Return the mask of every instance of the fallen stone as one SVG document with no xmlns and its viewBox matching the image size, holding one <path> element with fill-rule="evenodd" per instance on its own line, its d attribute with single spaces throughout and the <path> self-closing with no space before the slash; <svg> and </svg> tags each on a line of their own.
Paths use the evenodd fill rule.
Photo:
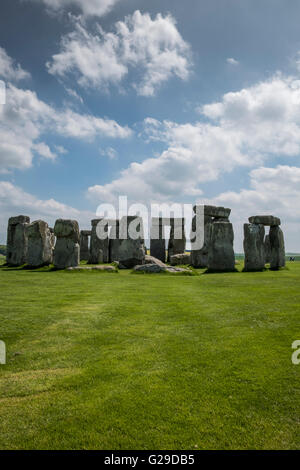
<svg viewBox="0 0 300 470">
<path fill-rule="evenodd" d="M 251 225 L 252 224 L 261 224 L 267 226 L 277 226 L 281 225 L 281 222 L 279 218 L 271 215 L 261 215 L 256 216 L 252 216 L 248 219 Z"/>
<path fill-rule="evenodd" d="M 28 249 L 27 262 L 28 266 L 36 268 L 48 265 L 52 263 L 53 259 L 53 248 L 52 235 L 47 223 L 41 220 L 39 220 L 34 222 L 27 226 L 28 245 Z"/>
<path fill-rule="evenodd" d="M 173 266 L 180 265 L 185 265 L 190 264 L 191 258 L 192 257 L 188 254 L 182 253 L 183 254 L 178 254 L 171 256 L 170 260 L 170 264 Z"/>
<path fill-rule="evenodd" d="M 245 260 L 244 271 L 259 271 L 264 269 L 265 263 L 265 257 L 264 240 L 265 232 L 264 225 L 260 224 L 244 224 L 244 246 Z"/>
<path fill-rule="evenodd" d="M 146 255 L 145 258 L 145 264 L 155 264 L 162 267 L 167 267 L 167 265 L 160 260 L 154 257 L 155 256 Z"/>
<path fill-rule="evenodd" d="M 99 265 L 97 266 L 84 266 L 70 267 L 66 269 L 69 271 L 102 271 L 113 272 L 117 271 L 116 267 L 112 266 L 104 265 Z"/>
<path fill-rule="evenodd" d="M 183 268 L 174 267 L 168 266 L 164 267 L 156 264 L 146 264 L 142 265 L 138 265 L 134 267 L 134 271 L 140 272 L 153 273 L 168 272 L 172 273 L 185 272 L 189 272 L 190 270 Z"/>
<path fill-rule="evenodd" d="M 143 265 L 138 265 L 133 268 L 134 270 L 140 272 L 140 271 L 145 272 L 154 273 L 158 273 L 162 272 L 166 270 L 167 269 L 156 264 L 145 264 Z"/>
<path fill-rule="evenodd" d="M 28 241 L 27 228 L 30 222 L 30 218 L 23 215 L 15 217 L 11 217 L 8 222 L 7 237 L 7 242 L 6 261 L 9 266 L 20 266 L 26 263 L 27 259 L 28 245 Z"/>
</svg>

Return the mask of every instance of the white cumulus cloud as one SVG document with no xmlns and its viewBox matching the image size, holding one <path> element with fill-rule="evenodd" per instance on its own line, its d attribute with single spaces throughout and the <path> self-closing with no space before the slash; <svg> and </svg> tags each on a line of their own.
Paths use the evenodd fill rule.
<svg viewBox="0 0 300 470">
<path fill-rule="evenodd" d="M 106 89 L 112 84 L 120 84 L 125 77 L 132 71 L 140 78 L 132 84 L 140 96 L 153 96 L 162 84 L 174 76 L 184 80 L 189 77 L 191 65 L 190 48 L 180 35 L 173 17 L 169 15 L 164 17 L 160 13 L 152 20 L 148 13 L 143 14 L 137 10 L 131 16 L 127 16 L 124 21 L 120 21 L 116 23 L 114 32 L 107 33 L 98 24 L 96 33 L 90 32 L 81 22 L 77 22 L 75 30 L 62 38 L 60 52 L 52 56 L 52 61 L 47 63 L 48 72 L 59 77 L 76 76 L 80 85 L 84 87 L 93 87 L 99 89 Z"/>
<path fill-rule="evenodd" d="M 133 133 L 129 128 L 120 126 L 116 121 L 87 114 L 80 114 L 68 109 L 56 109 L 39 99 L 35 92 L 18 88 L 8 83 L 6 97 L 6 105 L 0 107 L 0 173 L 16 168 L 25 169 L 31 167 L 35 152 L 44 158 L 54 160 L 57 154 L 62 152 L 56 148 L 54 152 L 46 143 L 41 140 L 44 134 L 51 133 L 65 137 L 84 140 L 91 140 L 97 137 L 119 138 L 123 139 L 128 137 Z"/>
<path fill-rule="evenodd" d="M 4 48 L 0 47 L 0 76 L 6 80 L 13 81 L 19 81 L 25 79 L 30 78 L 30 73 L 26 71 L 7 54 Z"/>
<path fill-rule="evenodd" d="M 50 12 L 69 11 L 70 7 L 74 7 L 78 8 L 81 13 L 85 16 L 94 16 L 101 17 L 103 16 L 113 9 L 114 5 L 121 0 L 34 0 L 32 1 L 43 3 L 47 8 Z"/>
</svg>

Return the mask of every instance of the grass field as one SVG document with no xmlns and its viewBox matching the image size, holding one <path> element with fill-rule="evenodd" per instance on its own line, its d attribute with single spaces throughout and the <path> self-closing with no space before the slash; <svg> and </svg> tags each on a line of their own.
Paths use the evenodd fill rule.
<svg viewBox="0 0 300 470">
<path fill-rule="evenodd" d="M 7 345 L 7 365 L 0 366 L 0 449 L 293 449 L 300 448 L 300 367 L 291 363 L 291 343 L 300 337 L 300 263 L 288 263 L 288 268 L 279 272 L 210 274 L 190 276 L 164 275 L 137 275 L 127 271 L 115 273 L 83 272 L 43 272 L 0 268 L 1 301 L 0 308 L 0 337 Z"/>
</svg>

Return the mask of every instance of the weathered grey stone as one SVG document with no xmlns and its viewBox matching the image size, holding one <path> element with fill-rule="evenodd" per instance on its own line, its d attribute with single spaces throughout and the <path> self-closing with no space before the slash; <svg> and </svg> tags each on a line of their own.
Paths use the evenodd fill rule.
<svg viewBox="0 0 300 470">
<path fill-rule="evenodd" d="M 264 240 L 265 232 L 264 225 L 260 224 L 244 224 L 244 246 L 245 260 L 244 271 L 259 271 L 263 269 L 265 265 L 265 259 Z"/>
<path fill-rule="evenodd" d="M 143 222 L 141 218 L 136 216 L 128 216 L 121 219 L 120 226 L 120 239 L 119 252 L 118 250 L 119 256 L 120 268 L 132 268 L 137 265 L 143 265 L 145 262 L 145 250 L 144 243 L 143 226 Z M 141 234 L 136 239 L 132 239 L 129 232 L 130 224 L 137 227 L 136 231 Z"/>
<path fill-rule="evenodd" d="M 67 268 L 68 271 L 101 271 L 114 272 L 116 271 L 116 267 L 108 265 L 98 265 L 96 266 L 80 266 Z"/>
<path fill-rule="evenodd" d="M 180 254 L 172 255 L 170 261 L 171 266 L 184 265 L 190 264 L 191 258 L 189 254 L 184 253 Z"/>
<path fill-rule="evenodd" d="M 160 266 L 156 264 L 147 264 L 143 265 L 136 265 L 133 269 L 136 271 L 140 271 L 152 273 L 159 273 L 166 270 L 165 269 L 165 268 Z"/>
<path fill-rule="evenodd" d="M 154 273 L 167 272 L 172 273 L 185 272 L 189 272 L 189 270 L 184 268 L 175 267 L 167 266 L 160 266 L 156 264 L 147 264 L 143 265 L 138 265 L 134 267 L 134 270 L 139 272 Z"/>
<path fill-rule="evenodd" d="M 152 218 L 152 221 L 150 237 L 150 255 L 160 260 L 164 263 L 166 259 L 166 244 L 164 228 L 162 221 L 162 218 Z"/>
<path fill-rule="evenodd" d="M 73 220 L 58 219 L 55 224 L 54 233 L 57 239 L 54 251 L 54 257 L 53 261 L 54 265 L 57 269 L 65 269 L 65 268 L 78 266 L 80 258 L 80 249 L 79 242 L 80 238 L 78 222 Z"/>
<path fill-rule="evenodd" d="M 85 230 L 81 230 L 80 233 L 80 260 L 89 260 L 90 253 L 89 244 L 89 238 L 91 235 L 91 231 Z"/>
<path fill-rule="evenodd" d="M 271 248 L 269 235 L 266 235 L 265 238 L 264 242 L 265 258 L 265 263 L 270 263 L 271 259 Z"/>
<path fill-rule="evenodd" d="M 222 221 L 223 222 L 214 221 L 210 227 L 210 240 L 208 260 L 208 271 L 215 272 L 230 272 L 235 271 L 235 259 L 233 247 L 233 243 L 234 237 L 233 228 L 231 223 Z"/>
<path fill-rule="evenodd" d="M 210 240 L 210 227 L 212 223 L 212 218 L 208 216 L 204 216 L 204 241 L 203 246 L 200 250 L 191 249 L 191 265 L 195 268 L 206 268 L 208 265 L 208 256 Z M 199 238 L 200 236 L 200 232 L 203 228 L 201 227 L 196 227 L 196 215 L 192 221 L 192 230 L 194 234 L 195 232 Z M 195 240 L 195 238 L 191 237 L 192 244 Z"/>
<path fill-rule="evenodd" d="M 93 264 L 108 263 L 109 261 L 109 246 L 108 229 L 108 225 L 106 226 L 104 231 L 107 232 L 107 238 L 103 239 L 99 238 L 97 232 L 97 227 L 98 223 L 104 220 L 103 218 L 99 219 L 95 219 L 91 221 L 92 227 L 90 245 L 90 256 L 88 260 L 89 264 Z"/>
<path fill-rule="evenodd" d="M 155 264 L 162 267 L 167 267 L 167 265 L 165 263 L 158 259 L 152 256 L 146 255 L 145 258 L 145 264 Z"/>
<path fill-rule="evenodd" d="M 220 207 L 208 205 L 204 205 L 204 215 L 209 217 L 216 218 L 222 218 L 226 220 L 229 218 L 232 209 L 228 208 Z M 196 205 L 193 209 L 196 214 L 197 207 Z"/>
<path fill-rule="evenodd" d="M 28 246 L 27 264 L 31 267 L 39 267 L 48 265 L 52 263 L 53 259 L 53 251 L 52 236 L 51 232 L 47 223 L 41 220 L 39 220 L 34 222 L 27 226 Z"/>
<path fill-rule="evenodd" d="M 186 240 L 184 226 L 185 222 L 184 218 L 179 219 L 171 219 L 171 225 L 170 236 L 168 246 L 168 263 L 173 255 L 180 254 L 184 253 L 186 248 Z"/>
<path fill-rule="evenodd" d="M 8 265 L 13 266 L 20 266 L 26 263 L 27 260 L 28 244 L 27 227 L 30 222 L 30 218 L 26 216 L 21 215 L 16 217 L 11 217 L 8 222 L 7 237 L 7 245 L 6 260 Z"/>
<path fill-rule="evenodd" d="M 277 226 L 281 225 L 281 222 L 279 218 L 271 215 L 256 215 L 258 216 L 253 216 L 248 219 L 251 224 L 261 224 L 267 226 Z"/>
<path fill-rule="evenodd" d="M 121 243 L 119 238 L 120 234 L 119 235 L 120 227 L 120 221 L 116 219 L 114 227 L 113 225 L 110 230 L 109 239 L 109 262 L 119 261 L 119 249 L 120 243 Z"/>
<path fill-rule="evenodd" d="M 277 269 L 285 266 L 285 249 L 284 236 L 282 231 L 279 226 L 272 226 L 270 229 L 269 238 L 270 240 L 271 250 L 270 269 Z"/>
</svg>

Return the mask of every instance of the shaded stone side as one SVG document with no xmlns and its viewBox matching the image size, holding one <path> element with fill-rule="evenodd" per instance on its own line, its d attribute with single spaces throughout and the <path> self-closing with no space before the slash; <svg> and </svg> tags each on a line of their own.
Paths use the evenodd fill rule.
<svg viewBox="0 0 300 470">
<path fill-rule="evenodd" d="M 119 260 L 121 268 L 132 268 L 137 265 L 141 265 L 145 264 L 145 251 L 143 229 L 143 223 L 141 218 L 136 216 L 129 216 L 121 219 L 120 235 L 120 239 L 119 252 Z M 137 230 L 140 234 L 137 239 L 133 239 L 130 237 L 129 228 L 132 222 L 137 228 Z"/>
<path fill-rule="evenodd" d="M 11 217 L 8 222 L 7 237 L 7 245 L 6 260 L 8 265 L 13 266 L 20 266 L 26 263 L 27 260 L 28 244 L 27 227 L 30 222 L 30 217 L 21 215 L 16 217 Z"/>
<path fill-rule="evenodd" d="M 210 228 L 213 219 L 209 216 L 204 216 L 204 241 L 203 247 L 199 250 L 191 250 L 191 265 L 195 268 L 206 268 L 208 265 L 208 257 L 210 241 L 210 232 L 211 228 Z M 192 220 L 192 229 L 193 233 L 198 232 L 203 229 L 202 227 L 196 227 L 196 216 L 194 216 Z M 195 242 L 195 238 L 191 238 L 191 242 Z"/>
<path fill-rule="evenodd" d="M 168 246 L 168 262 L 170 262 L 170 260 L 173 255 L 180 254 L 184 253 L 186 248 L 186 239 L 184 227 L 185 221 L 184 219 L 180 219 L 179 225 L 178 223 L 177 225 L 175 219 L 171 219 L 171 225 L 170 236 Z"/>
<path fill-rule="evenodd" d="M 31 267 L 39 267 L 48 265 L 52 263 L 53 259 L 53 245 L 52 234 L 49 227 L 47 223 L 41 220 L 39 220 L 32 223 L 27 227 L 28 243 L 28 247 L 27 264 Z"/>
<path fill-rule="evenodd" d="M 271 259 L 271 250 L 270 239 L 269 234 L 265 236 L 264 244 L 265 256 L 265 263 L 270 263 Z"/>
<path fill-rule="evenodd" d="M 100 239 L 97 234 L 97 227 L 98 223 L 105 219 L 95 219 L 91 221 L 92 225 L 91 237 L 90 244 L 90 256 L 88 261 L 90 264 L 94 264 L 109 263 L 109 246 L 108 229 L 108 225 L 104 228 L 107 233 L 107 238 L 103 239 Z"/>
<path fill-rule="evenodd" d="M 162 223 L 162 219 L 159 219 L 158 223 L 154 223 L 153 219 L 152 218 L 152 223 L 150 237 L 150 255 L 157 259 L 158 259 L 164 263 L 166 260 L 166 243 L 164 231 L 164 227 Z"/>
<path fill-rule="evenodd" d="M 90 255 L 89 242 L 89 238 L 91 235 L 91 231 L 83 230 L 81 230 L 80 233 L 80 260 L 89 260 Z"/>
<path fill-rule="evenodd" d="M 109 237 L 109 262 L 119 261 L 119 247 L 121 242 L 119 238 L 120 234 L 120 221 L 116 219 L 115 224 L 115 225 L 111 227 Z"/>
<path fill-rule="evenodd" d="M 233 246 L 234 236 L 233 228 L 231 223 L 229 222 L 220 221 L 216 220 L 210 226 L 210 241 L 208 257 L 208 271 L 215 272 L 230 272 L 235 271 L 235 259 Z"/>
<path fill-rule="evenodd" d="M 279 226 L 274 226 L 270 228 L 270 232 L 269 234 L 271 250 L 270 267 L 272 269 L 277 269 L 285 266 L 285 248 L 284 237 L 283 232 Z"/>
<path fill-rule="evenodd" d="M 244 271 L 259 271 L 264 269 L 265 263 L 265 257 L 264 240 L 265 232 L 264 225 L 260 224 L 244 224 L 244 246 L 245 260 Z"/>
<path fill-rule="evenodd" d="M 54 265 L 57 269 L 64 269 L 70 267 L 75 267 L 79 265 L 80 259 L 80 246 L 79 244 L 80 238 L 78 222 L 73 220 L 58 219 L 55 224 L 54 231 L 56 238 L 56 243 L 54 251 L 54 257 L 53 261 Z"/>
</svg>

